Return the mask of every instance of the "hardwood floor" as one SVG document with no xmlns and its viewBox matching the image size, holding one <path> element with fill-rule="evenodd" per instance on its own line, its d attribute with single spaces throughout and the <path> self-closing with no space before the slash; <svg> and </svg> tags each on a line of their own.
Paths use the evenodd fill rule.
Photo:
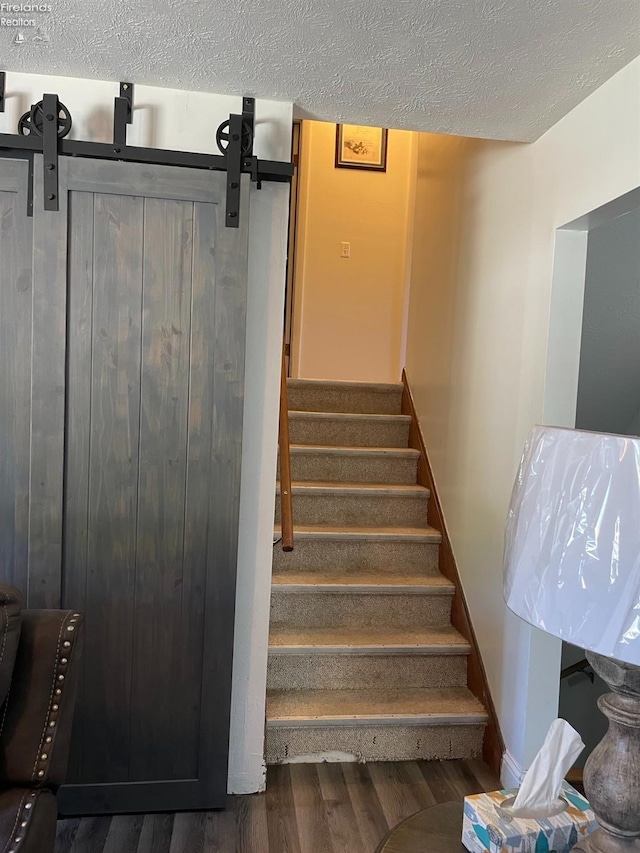
<svg viewBox="0 0 640 853">
<path fill-rule="evenodd" d="M 388 830 L 403 819 L 425 807 L 462 798 L 467 794 L 500 788 L 500 783 L 481 761 L 453 761 L 449 762 L 410 762 L 358 764 L 295 764 L 269 767 L 266 794 L 230 797 L 225 811 L 67 819 L 59 822 L 56 853 L 372 853 Z"/>
</svg>

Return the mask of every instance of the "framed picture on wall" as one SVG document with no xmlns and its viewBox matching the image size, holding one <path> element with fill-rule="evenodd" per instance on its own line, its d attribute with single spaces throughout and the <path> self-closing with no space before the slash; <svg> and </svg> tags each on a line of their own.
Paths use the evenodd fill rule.
<svg viewBox="0 0 640 853">
<path fill-rule="evenodd" d="M 387 129 L 366 126 L 346 124 L 337 124 L 336 129 L 336 148 L 335 167 L 362 169 L 380 171 L 386 171 L 387 151 Z"/>
</svg>

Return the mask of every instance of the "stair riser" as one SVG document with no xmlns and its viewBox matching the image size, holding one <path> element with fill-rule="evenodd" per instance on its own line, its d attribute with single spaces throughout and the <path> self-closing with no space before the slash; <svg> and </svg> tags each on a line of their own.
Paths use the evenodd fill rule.
<svg viewBox="0 0 640 853">
<path fill-rule="evenodd" d="M 323 495 L 304 495 L 293 493 L 293 514 L 294 524 L 303 525 L 339 525 L 369 527 L 427 527 L 428 494 L 407 497 L 344 495 L 335 494 Z M 276 523 L 279 524 L 281 507 L 280 500 L 276 500 Z"/>
<path fill-rule="evenodd" d="M 401 575 L 409 571 L 418 571 L 430 575 L 438 575 L 438 563 L 439 545 L 434 543 L 389 542 L 372 540 L 339 540 L 295 539 L 294 533 L 294 552 L 284 553 L 280 547 L 275 546 L 273 568 L 278 572 L 324 569 L 332 567 L 340 567 L 347 576 L 350 569 L 381 570 L 396 573 Z"/>
<path fill-rule="evenodd" d="M 270 655 L 268 663 L 267 688 L 276 690 L 337 689 L 370 689 L 377 684 L 383 689 L 406 688 L 408 684 L 414 687 L 437 688 L 461 687 L 466 685 L 467 673 L 467 658 L 463 655 L 370 655 L 292 654 L 288 655 Z"/>
<path fill-rule="evenodd" d="M 309 386 L 300 387 L 290 386 L 288 390 L 288 404 L 290 410 L 330 412 L 387 414 L 399 414 L 401 410 L 402 389 L 379 391 L 373 389 L 352 387 L 340 388 Z"/>
<path fill-rule="evenodd" d="M 401 458 L 374 456 L 353 456 L 321 454 L 310 451 L 306 453 L 291 453 L 292 479 L 296 481 L 320 481 L 393 484 L 415 484 L 417 475 L 418 458 Z"/>
<path fill-rule="evenodd" d="M 405 422 L 384 421 L 378 422 L 355 419 L 336 420 L 329 418 L 309 418 L 301 417 L 290 417 L 290 442 L 294 444 L 340 446 L 407 447 L 408 441 L 409 424 Z"/>
<path fill-rule="evenodd" d="M 271 602 L 271 624 L 291 628 L 334 627 L 374 628 L 378 627 L 401 628 L 439 627 L 449 623 L 451 611 L 451 595 L 359 594 L 323 593 L 279 593 L 273 590 Z"/>
<path fill-rule="evenodd" d="M 482 753 L 484 725 L 403 726 L 375 725 L 351 725 L 290 728 L 268 727 L 266 733 L 266 760 L 268 764 L 285 763 L 299 757 L 319 760 L 323 752 L 342 752 L 350 754 L 360 761 L 442 760 L 479 758 Z"/>
</svg>

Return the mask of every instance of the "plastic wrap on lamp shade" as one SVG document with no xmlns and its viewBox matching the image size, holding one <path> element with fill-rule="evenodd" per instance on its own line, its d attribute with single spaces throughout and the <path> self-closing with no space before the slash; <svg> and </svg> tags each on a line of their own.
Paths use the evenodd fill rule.
<svg viewBox="0 0 640 853">
<path fill-rule="evenodd" d="M 632 664 L 640 664 L 640 439 L 560 428 L 536 426 L 527 439 L 511 499 L 506 528 L 504 563 L 504 590 L 506 605 L 521 618 L 545 631 L 579 647 Z"/>
</svg>

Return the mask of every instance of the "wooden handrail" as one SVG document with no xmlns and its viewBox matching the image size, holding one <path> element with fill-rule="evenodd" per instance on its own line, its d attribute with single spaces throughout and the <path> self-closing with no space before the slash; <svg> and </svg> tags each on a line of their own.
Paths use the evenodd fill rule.
<svg viewBox="0 0 640 853">
<path fill-rule="evenodd" d="M 281 520 L 282 539 L 281 537 L 282 550 L 289 553 L 294 549 L 293 528 L 293 516 L 292 503 L 289 428 L 289 418 L 286 369 L 285 356 L 283 347 L 281 377 L 280 408 L 279 439 L 280 480 Z"/>
</svg>

